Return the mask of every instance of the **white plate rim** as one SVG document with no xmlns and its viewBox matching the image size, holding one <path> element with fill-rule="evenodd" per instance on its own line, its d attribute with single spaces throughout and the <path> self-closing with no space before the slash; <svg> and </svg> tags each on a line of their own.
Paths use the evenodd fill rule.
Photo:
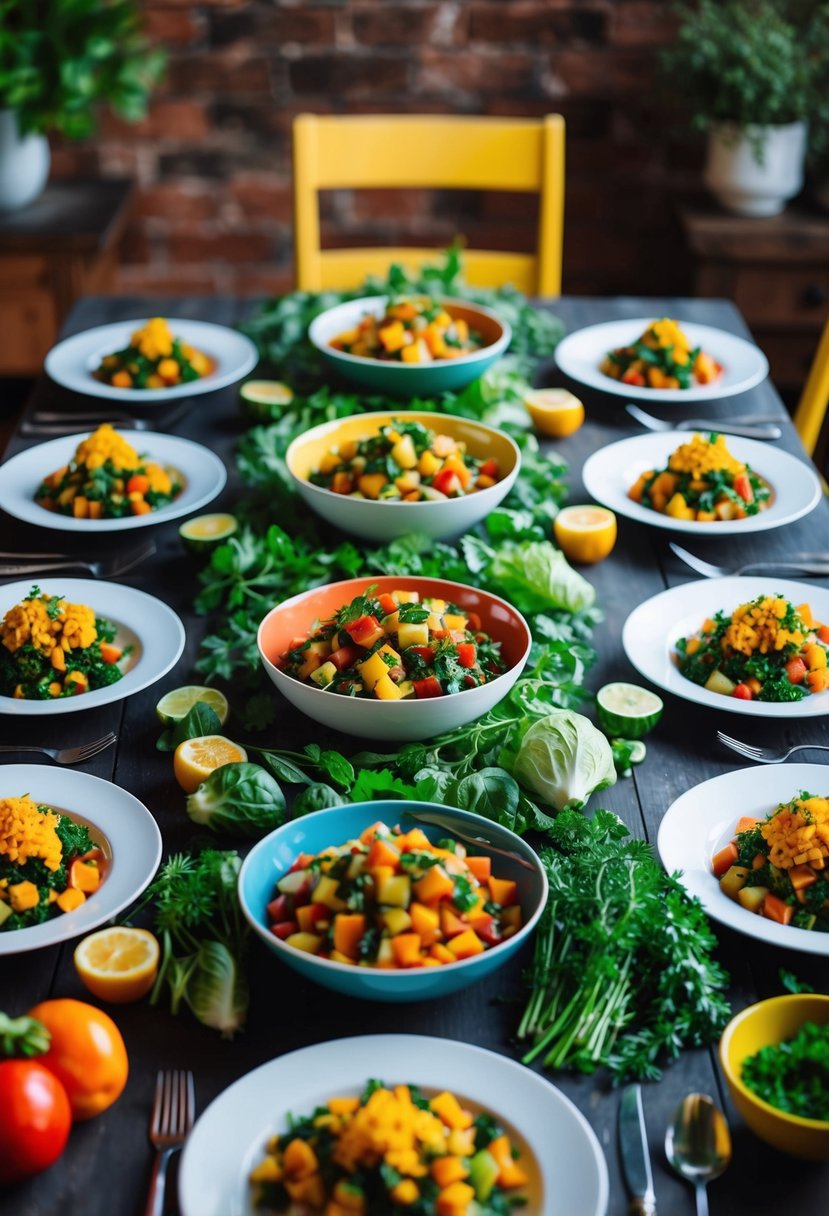
<svg viewBox="0 0 829 1216">
<path fill-rule="evenodd" d="M 636 435 L 604 446 L 589 455 L 582 469 L 582 480 L 590 496 L 616 513 L 637 522 L 665 530 L 694 534 L 706 539 L 772 530 L 796 521 L 816 508 L 823 496 L 818 474 L 807 462 L 784 450 L 758 441 L 729 435 L 726 430 L 711 426 L 711 430 L 724 434 L 731 452 L 769 482 L 775 492 L 775 499 L 767 509 L 745 519 L 712 523 L 673 519 L 631 500 L 626 493 L 633 481 L 628 482 L 627 475 L 632 466 L 642 465 L 641 472 L 650 467 L 665 468 L 669 457 L 680 444 L 690 441 L 700 431 L 672 431 Z M 796 498 L 796 505 L 786 509 L 786 499 L 789 495 Z M 617 480 L 606 481 L 606 473 L 616 471 Z M 785 478 L 783 489 L 778 488 Z"/>
<path fill-rule="evenodd" d="M 788 801 L 804 789 L 816 794 L 829 793 L 829 765 L 794 763 L 776 767 L 759 765 L 737 769 L 706 780 L 687 790 L 671 803 L 660 824 L 657 837 L 657 851 L 667 872 L 682 871 L 680 880 L 690 895 L 699 897 L 708 915 L 717 922 L 741 934 L 772 945 L 811 954 L 829 956 L 829 934 L 781 925 L 748 911 L 722 893 L 709 867 L 713 852 L 731 839 L 737 821 L 742 814 L 764 817 L 782 802 Z"/>
<path fill-rule="evenodd" d="M 678 318 L 680 326 L 695 345 L 699 344 L 725 366 L 725 375 L 713 384 L 685 389 L 651 389 L 622 383 L 600 372 L 598 363 L 609 350 L 636 339 L 655 319 L 653 314 L 647 317 L 619 318 L 583 327 L 566 335 L 556 347 L 555 358 L 558 369 L 577 382 L 604 392 L 644 402 L 678 403 L 721 399 L 743 393 L 766 379 L 769 369 L 767 357 L 754 343 L 720 328 Z M 733 381 L 728 379 L 729 350 L 734 357 L 746 359 L 754 368 Z M 589 352 L 591 364 L 576 353 L 583 344 Z"/>
<path fill-rule="evenodd" d="M 625 621 L 622 632 L 622 644 L 626 656 L 639 673 L 659 688 L 688 701 L 716 710 L 763 718 L 803 719 L 829 714 L 829 693 L 813 694 L 797 702 L 774 702 L 746 701 L 711 692 L 682 676 L 671 658 L 676 640 L 700 627 L 703 620 L 720 610 L 730 610 L 762 594 L 780 593 L 793 603 L 809 602 L 815 609 L 815 618 L 829 620 L 829 590 L 814 585 L 770 576 L 735 576 L 697 580 L 680 584 L 654 595 L 634 608 Z"/>
<path fill-rule="evenodd" d="M 196 511 L 212 502 L 224 490 L 228 471 L 219 456 L 206 446 L 180 436 L 150 431 L 123 431 L 123 435 L 140 453 L 165 465 L 176 467 L 187 479 L 181 494 L 164 508 L 142 515 L 97 520 L 79 519 L 47 511 L 36 502 L 34 495 L 44 476 L 67 463 L 85 436 L 81 434 L 62 436 L 29 447 L 11 457 L 0 466 L 0 510 L 24 522 L 55 531 L 94 533 L 126 531 L 172 521 Z M 39 467 L 31 481 L 23 483 L 33 465 Z M 42 520 L 33 518 L 33 509 L 43 516 Z M 42 458 L 44 471 L 39 471 Z"/>
<path fill-rule="evenodd" d="M 117 401 L 124 405 L 161 402 L 212 392 L 236 383 L 255 367 L 260 358 L 255 344 L 245 335 L 231 327 L 212 322 L 167 316 L 174 336 L 183 338 L 199 348 L 206 342 L 206 353 L 215 358 L 211 343 L 228 346 L 230 353 L 224 357 L 227 365 L 223 371 L 221 357 L 216 372 L 198 380 L 161 389 L 118 388 L 95 380 L 91 375 L 90 362 L 97 362 L 96 357 L 123 348 L 133 332 L 147 323 L 149 317 L 112 322 L 85 330 L 59 341 L 48 353 L 43 367 L 53 381 L 68 389 L 85 395 Z"/>
<path fill-rule="evenodd" d="M 142 652 L 138 661 L 117 683 L 79 695 L 48 701 L 18 699 L 0 695 L 0 715 L 19 716 L 48 716 L 96 708 L 115 703 L 150 686 L 162 678 L 179 660 L 185 645 L 185 628 L 179 617 L 164 601 L 128 585 L 94 579 L 65 578 L 32 577 L 0 586 L 0 620 L 8 609 L 24 598 L 35 583 L 47 595 L 60 595 L 70 601 L 90 605 L 98 616 L 112 620 L 128 628 L 138 636 L 142 644 Z"/>
<path fill-rule="evenodd" d="M 71 816 L 90 823 L 104 835 L 112 851 L 112 867 L 99 889 L 79 909 L 38 925 L 12 931 L 0 932 L 0 957 L 14 955 L 55 945 L 85 934 L 109 921 L 135 900 L 147 888 L 155 873 L 162 856 L 162 837 L 156 821 L 144 803 L 117 784 L 75 769 L 55 768 L 47 764 L 11 764 L 2 766 L 2 798 L 30 793 L 36 802 L 62 807 Z M 143 858 L 137 850 L 137 842 L 143 842 Z M 78 807 L 71 805 L 77 799 Z"/>
<path fill-rule="evenodd" d="M 229 1086 L 204 1110 L 185 1146 L 179 1174 L 179 1200 L 183 1216 L 250 1216 L 245 1194 L 246 1169 L 260 1156 L 265 1138 L 280 1126 L 279 1091 L 291 1093 L 291 1110 L 299 1111 L 346 1086 L 359 1091 L 370 1077 L 413 1082 L 427 1088 L 452 1089 L 461 1096 L 492 1110 L 516 1128 L 537 1160 L 545 1191 L 545 1211 L 534 1216 L 605 1216 L 609 1191 L 607 1166 L 595 1132 L 574 1103 L 538 1073 L 505 1056 L 475 1045 L 446 1038 L 405 1034 L 377 1034 L 331 1040 L 292 1051 L 259 1066 Z M 560 1141 L 550 1134 L 550 1113 L 567 1120 L 595 1167 L 594 1195 L 581 1206 L 550 1205 L 547 1196 L 557 1196 L 563 1180 L 550 1174 L 550 1160 Z M 587 1179 L 563 1171 L 564 1181 L 573 1184 L 570 1200 L 581 1198 Z M 526 1126 L 527 1103 L 546 1106 L 546 1116 Z M 485 1080 L 495 1072 L 502 1081 L 496 1102 Z"/>
</svg>

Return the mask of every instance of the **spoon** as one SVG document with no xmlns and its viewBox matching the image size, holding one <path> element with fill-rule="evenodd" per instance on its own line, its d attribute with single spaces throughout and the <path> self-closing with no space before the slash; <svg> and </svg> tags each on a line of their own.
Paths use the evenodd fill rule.
<svg viewBox="0 0 829 1216">
<path fill-rule="evenodd" d="M 719 1177 L 727 1167 L 731 1158 L 731 1138 L 725 1117 L 708 1094 L 692 1093 L 685 1097 L 676 1110 L 673 1122 L 666 1131 L 665 1150 L 668 1161 L 676 1172 L 695 1186 L 697 1216 L 708 1216 L 707 1183 Z"/>
</svg>

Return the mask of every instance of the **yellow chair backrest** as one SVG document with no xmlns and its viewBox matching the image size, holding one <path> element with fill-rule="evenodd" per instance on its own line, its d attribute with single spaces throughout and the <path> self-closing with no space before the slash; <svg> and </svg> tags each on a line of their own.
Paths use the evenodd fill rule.
<svg viewBox="0 0 829 1216">
<path fill-rule="evenodd" d="M 794 415 L 794 423 L 808 454 L 813 457 L 818 443 L 829 403 L 829 320 L 827 320 L 805 385 Z"/>
<path fill-rule="evenodd" d="M 293 140 L 295 274 L 297 289 L 310 291 L 356 288 L 368 274 L 384 275 L 392 261 L 413 269 L 435 255 L 435 248 L 320 249 L 319 191 L 328 189 L 397 188 L 471 189 L 533 193 L 540 195 L 536 254 L 481 250 L 464 251 L 464 274 L 467 282 L 484 287 L 509 283 L 529 295 L 558 296 L 561 290 L 564 190 L 564 119 L 556 114 L 537 119 L 437 116 L 322 116 L 303 114 L 294 119 Z"/>
</svg>

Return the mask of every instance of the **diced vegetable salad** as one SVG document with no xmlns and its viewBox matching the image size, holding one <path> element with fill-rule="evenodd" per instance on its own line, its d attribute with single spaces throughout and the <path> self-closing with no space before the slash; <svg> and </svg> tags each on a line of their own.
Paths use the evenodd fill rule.
<svg viewBox="0 0 829 1216">
<path fill-rule="evenodd" d="M 127 347 L 104 357 L 93 375 L 96 379 L 114 387 L 141 389 L 153 389 L 169 387 L 197 380 L 207 375 L 213 370 L 214 364 L 210 357 L 174 336 L 166 319 L 155 317 L 133 333 Z"/>
<path fill-rule="evenodd" d="M 391 500 L 411 502 L 433 501 L 464 496 L 493 486 L 501 479 L 502 473 L 494 458 L 480 459 L 467 452 L 465 444 L 447 435 L 435 432 L 415 421 L 396 419 L 381 428 L 379 434 L 365 439 L 345 442 L 327 452 L 308 478 L 313 484 L 340 494 L 377 500 Z"/>
<path fill-rule="evenodd" d="M 490 682 L 506 670 L 498 644 L 482 631 L 480 618 L 438 598 L 425 598 L 421 604 L 417 591 L 398 591 L 374 596 L 372 587 L 336 613 L 334 619 L 315 624 L 307 636 L 295 638 L 276 663 L 285 673 L 301 681 L 316 684 L 320 689 L 348 696 L 374 697 L 385 700 L 432 698 L 456 693 Z"/>
<path fill-rule="evenodd" d="M 652 388 L 683 389 L 710 384 L 722 374 L 723 367 L 698 347 L 693 347 L 676 320 L 662 318 L 654 321 L 632 345 L 611 350 L 602 361 L 600 369 L 604 374 L 630 385 Z"/>
<path fill-rule="evenodd" d="M 103 424 L 79 444 L 71 461 L 43 479 L 35 494 L 36 501 L 47 510 L 80 519 L 97 520 L 147 514 L 169 505 L 182 490 L 181 475 L 138 453 L 126 439 L 109 424 Z"/>
<path fill-rule="evenodd" d="M 266 907 L 271 932 L 292 947 L 341 963 L 386 968 L 411 968 L 439 966 L 475 956 L 513 936 L 523 925 L 516 881 L 494 876 L 489 856 L 468 856 L 463 845 L 449 838 L 434 845 L 419 827 L 405 832 L 378 822 L 362 832 L 359 838 L 326 849 L 317 855 L 300 854 L 287 874 L 278 881 L 275 898 Z"/>
<path fill-rule="evenodd" d="M 485 344 L 478 333 L 470 330 L 466 320 L 460 317 L 454 318 L 440 302 L 427 297 L 415 297 L 389 301 L 382 317 L 367 314 L 354 328 L 340 333 L 330 340 L 331 347 L 351 355 L 383 360 L 417 364 L 456 358 L 481 348 Z"/>
<path fill-rule="evenodd" d="M 755 515 L 769 504 L 770 488 L 750 467 L 738 460 L 728 451 L 724 435 L 713 433 L 707 436 L 696 434 L 692 440 L 679 446 L 669 459 L 667 469 L 644 471 L 629 491 L 629 497 L 644 506 L 677 519 L 705 522 L 729 521 Z"/>
<path fill-rule="evenodd" d="M 89 606 L 69 603 L 59 596 L 47 596 L 35 585 L 25 599 L 7 611 L 0 624 L 0 695 L 23 699 L 45 700 L 81 694 L 86 691 L 111 685 L 121 679 L 123 674 L 117 664 L 128 652 L 114 644 L 116 629 L 114 625 L 96 616 Z"/>
<path fill-rule="evenodd" d="M 704 622 L 699 632 L 677 642 L 679 669 L 684 676 L 711 691 L 740 699 L 773 702 L 797 701 L 808 695 L 822 693 L 829 687 L 829 670 L 827 666 L 828 627 L 814 620 L 809 605 L 805 603 L 796 607 L 780 595 L 762 595 L 738 607 L 729 615 L 722 611 Z"/>
<path fill-rule="evenodd" d="M 801 793 L 787 803 L 781 804 L 765 819 L 744 816 L 739 820 L 734 838 L 712 858 L 712 868 L 724 894 L 748 910 L 781 924 L 829 933 L 829 882 L 825 873 L 829 854 L 829 798 Z"/>
<path fill-rule="evenodd" d="M 0 931 L 7 931 L 37 924 L 57 915 L 75 910 L 99 887 L 103 878 L 103 852 L 94 845 L 86 827 L 67 816 L 25 796 L 0 798 Z"/>
<path fill-rule="evenodd" d="M 506 1216 L 516 1207 L 525 1207 L 526 1197 L 519 1194 L 529 1178 L 518 1162 L 518 1151 L 492 1114 L 473 1114 L 448 1090 L 429 1098 L 415 1085 L 387 1086 L 379 1081 L 370 1081 L 360 1096 L 335 1096 L 306 1118 L 290 1118 L 288 1133 L 270 1139 L 264 1159 L 255 1166 L 250 1176 L 254 1207 L 278 1213 L 294 1212 L 293 1204 L 304 1205 L 302 1211 L 337 1216 L 390 1216 L 405 1212 L 426 1216 Z"/>
</svg>

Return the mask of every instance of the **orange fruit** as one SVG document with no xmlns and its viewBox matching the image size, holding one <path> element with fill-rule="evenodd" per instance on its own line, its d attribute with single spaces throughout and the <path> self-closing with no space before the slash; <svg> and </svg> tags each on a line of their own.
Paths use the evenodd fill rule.
<svg viewBox="0 0 829 1216">
<path fill-rule="evenodd" d="M 68 998 L 43 1001 L 28 1011 L 29 1015 L 42 1023 L 51 1034 L 50 1050 L 37 1061 L 55 1075 L 65 1086 L 75 1120 L 85 1120 L 106 1110 L 120 1095 L 126 1084 L 128 1073 L 128 1059 L 123 1039 L 115 1023 L 106 1013 L 87 1003 Z"/>
<path fill-rule="evenodd" d="M 99 999 L 115 1003 L 135 1002 L 151 990 L 157 975 L 159 962 L 159 943 L 153 934 L 146 930 L 127 927 L 109 927 L 86 936 L 74 950 L 74 964 L 83 983 Z"/>
<path fill-rule="evenodd" d="M 247 760 L 247 753 L 243 748 L 223 736 L 217 735 L 209 735 L 186 740 L 179 744 L 174 753 L 174 774 L 179 785 L 188 794 L 195 792 L 199 785 L 217 768 L 228 763 Z"/>
<path fill-rule="evenodd" d="M 524 398 L 524 404 L 538 432 L 546 436 L 560 438 L 571 435 L 581 427 L 585 418 L 584 405 L 576 396 L 564 388 L 544 388 L 529 391 Z"/>
<path fill-rule="evenodd" d="M 569 560 L 582 564 L 594 564 L 606 558 L 613 549 L 617 536 L 617 521 L 612 511 L 600 506 L 586 505 L 566 507 L 559 512 L 553 522 L 554 535 L 559 546 Z"/>
</svg>

